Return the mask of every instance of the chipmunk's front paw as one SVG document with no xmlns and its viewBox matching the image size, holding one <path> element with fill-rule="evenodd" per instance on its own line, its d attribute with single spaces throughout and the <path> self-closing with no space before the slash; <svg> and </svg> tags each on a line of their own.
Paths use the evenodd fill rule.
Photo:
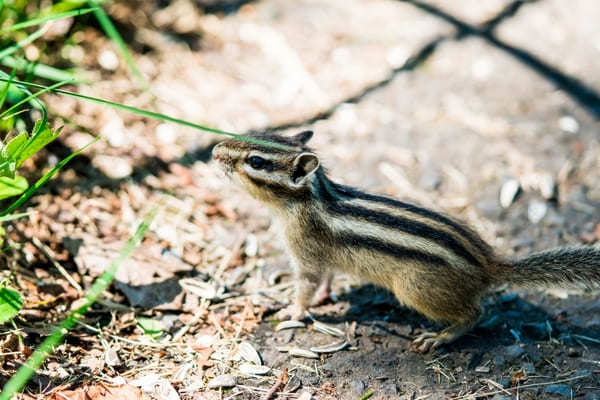
<svg viewBox="0 0 600 400">
<path fill-rule="evenodd" d="M 434 332 L 425 332 L 413 340 L 410 347 L 412 351 L 422 353 L 426 353 L 437 348 L 441 345 L 445 343 L 445 341 L 439 338 L 438 334 Z"/>
<path fill-rule="evenodd" d="M 305 317 L 307 312 L 306 308 L 300 306 L 296 304 L 293 304 L 289 306 L 282 309 L 275 314 L 275 318 L 282 320 L 290 319 L 293 320 L 300 320 Z"/>
</svg>

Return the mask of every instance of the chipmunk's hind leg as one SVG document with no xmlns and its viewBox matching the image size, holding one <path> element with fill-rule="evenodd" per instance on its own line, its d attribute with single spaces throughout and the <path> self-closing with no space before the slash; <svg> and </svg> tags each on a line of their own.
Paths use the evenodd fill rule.
<svg viewBox="0 0 600 400">
<path fill-rule="evenodd" d="M 470 314 L 465 316 L 465 318 L 454 322 L 449 326 L 437 333 L 435 332 L 426 332 L 420 335 L 412 342 L 411 347 L 412 350 L 418 352 L 425 353 L 431 350 L 434 350 L 444 344 L 452 343 L 474 327 L 477 323 L 481 314 L 481 309 L 478 309 Z"/>
</svg>

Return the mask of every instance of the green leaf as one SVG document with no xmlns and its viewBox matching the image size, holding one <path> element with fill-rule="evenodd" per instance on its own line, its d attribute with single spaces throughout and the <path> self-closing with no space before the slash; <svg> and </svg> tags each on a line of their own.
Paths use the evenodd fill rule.
<svg viewBox="0 0 600 400">
<path fill-rule="evenodd" d="M 66 157 L 62 160 L 54 167 L 38 180 L 33 186 L 28 189 L 15 201 L 6 209 L 0 212 L 0 217 L 11 213 L 27 200 L 42 186 L 73 158 L 97 141 L 100 138 L 98 137 L 93 140 L 87 144 Z"/>
<path fill-rule="evenodd" d="M 59 136 L 61 129 L 57 129 L 56 131 L 52 131 L 49 127 L 47 123 L 44 123 L 39 119 L 34 126 L 34 132 L 39 132 L 29 139 L 22 149 L 16 156 L 16 167 L 19 168 L 21 164 Z"/>
<path fill-rule="evenodd" d="M 153 338 L 160 336 L 163 332 L 163 327 L 160 322 L 153 319 L 142 317 L 138 317 L 138 324 L 145 334 Z"/>
<path fill-rule="evenodd" d="M 23 305 L 23 301 L 21 295 L 17 291 L 3 287 L 0 287 L 0 324 L 3 324 L 16 316 Z"/>
<path fill-rule="evenodd" d="M 5 176 L 0 178 L 0 200 L 10 197 L 16 196 L 22 194 L 29 186 L 28 182 L 24 177 L 20 176 L 16 176 L 12 178 Z"/>
</svg>

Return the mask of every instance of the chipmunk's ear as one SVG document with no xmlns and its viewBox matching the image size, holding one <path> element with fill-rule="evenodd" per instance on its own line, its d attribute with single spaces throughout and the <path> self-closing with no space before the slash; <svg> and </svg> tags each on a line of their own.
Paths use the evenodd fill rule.
<svg viewBox="0 0 600 400">
<path fill-rule="evenodd" d="M 307 130 L 299 133 L 294 136 L 293 135 L 293 139 L 303 144 L 305 144 L 311 139 L 313 135 L 313 131 L 309 130 Z"/>
<path fill-rule="evenodd" d="M 320 162 L 316 154 L 308 152 L 305 152 L 300 154 L 294 159 L 293 166 L 291 173 L 291 180 L 294 184 L 299 185 L 305 182 L 307 178 L 315 172 L 319 166 Z"/>
</svg>

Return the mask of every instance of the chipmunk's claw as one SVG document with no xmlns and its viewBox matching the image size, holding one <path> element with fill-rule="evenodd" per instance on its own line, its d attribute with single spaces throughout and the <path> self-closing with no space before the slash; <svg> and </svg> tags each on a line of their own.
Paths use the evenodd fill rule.
<svg viewBox="0 0 600 400">
<path fill-rule="evenodd" d="M 445 342 L 439 338 L 437 333 L 433 332 L 425 332 L 417 337 L 411 344 L 411 350 L 415 352 L 426 353 L 437 348 Z"/>
<path fill-rule="evenodd" d="M 295 304 L 292 304 L 278 311 L 274 316 L 279 320 L 284 320 L 289 319 L 298 321 L 302 319 L 306 316 L 307 312 L 306 308 L 301 307 Z"/>
</svg>

